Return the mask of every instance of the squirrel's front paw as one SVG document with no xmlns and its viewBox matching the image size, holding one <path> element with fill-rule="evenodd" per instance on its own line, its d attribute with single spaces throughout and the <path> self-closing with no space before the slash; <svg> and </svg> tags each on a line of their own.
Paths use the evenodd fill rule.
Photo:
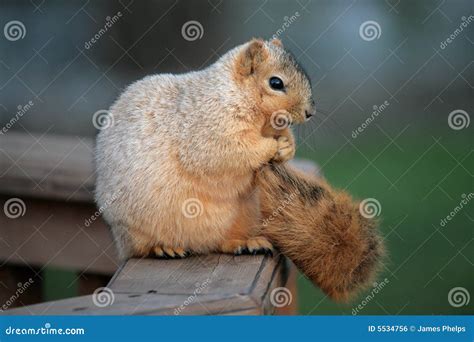
<svg viewBox="0 0 474 342">
<path fill-rule="evenodd" d="M 273 161 L 278 162 L 284 162 L 293 158 L 295 154 L 295 146 L 294 141 L 287 136 L 281 136 L 277 138 L 277 142 L 278 146 L 277 152 L 273 158 Z"/>
</svg>

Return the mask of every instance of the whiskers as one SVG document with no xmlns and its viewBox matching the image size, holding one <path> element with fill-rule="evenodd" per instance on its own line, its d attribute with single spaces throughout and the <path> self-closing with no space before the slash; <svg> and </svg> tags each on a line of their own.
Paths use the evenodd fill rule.
<svg viewBox="0 0 474 342">
<path fill-rule="evenodd" d="M 303 124 L 295 126 L 295 134 L 299 143 L 304 143 L 310 146 L 317 147 L 319 137 L 332 136 L 335 134 L 344 134 L 341 126 L 333 117 L 334 113 L 332 113 L 328 110 L 317 107 L 316 112 L 311 119 Z"/>
</svg>

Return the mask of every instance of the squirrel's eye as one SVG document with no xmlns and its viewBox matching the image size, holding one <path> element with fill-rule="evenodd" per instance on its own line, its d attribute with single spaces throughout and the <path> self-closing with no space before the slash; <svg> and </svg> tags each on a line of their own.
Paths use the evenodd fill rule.
<svg viewBox="0 0 474 342">
<path fill-rule="evenodd" d="M 277 90 L 282 90 L 284 89 L 284 85 L 283 81 L 279 78 L 274 76 L 269 79 L 269 84 L 272 89 Z"/>
</svg>

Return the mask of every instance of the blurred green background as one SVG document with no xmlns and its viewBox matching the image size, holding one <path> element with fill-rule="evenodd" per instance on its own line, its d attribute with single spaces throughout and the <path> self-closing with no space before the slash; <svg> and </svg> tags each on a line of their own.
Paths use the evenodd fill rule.
<svg viewBox="0 0 474 342">
<path fill-rule="evenodd" d="M 473 113 L 474 85 L 473 43 L 474 39 L 473 2 L 469 0 L 435 1 L 367 1 L 266 0 L 258 1 L 125 1 L 121 2 L 49 1 L 35 5 L 28 1 L 1 1 L 1 23 L 20 18 L 29 30 L 26 38 L 16 44 L 0 39 L 0 78 L 3 84 L 0 102 L 0 126 L 9 121 L 17 105 L 42 97 L 14 130 L 94 137 L 96 131 L 91 121 L 95 111 L 107 108 L 128 84 L 151 73 L 184 72 L 205 67 L 231 48 L 254 37 L 268 38 L 277 35 L 307 70 L 312 80 L 319 115 L 297 129 L 298 156 L 317 161 L 329 182 L 361 199 L 374 198 L 381 204 L 381 229 L 388 248 L 388 257 L 378 281 L 388 278 L 388 284 L 359 310 L 360 314 L 473 314 L 473 300 L 459 308 L 449 304 L 448 292 L 455 287 L 462 287 L 470 294 L 474 294 L 473 249 L 474 206 L 470 202 L 443 227 L 440 222 L 473 190 L 473 124 L 468 125 Z M 335 304 L 300 275 L 298 298 L 301 314 L 350 314 L 364 299 L 370 289 L 348 304 Z M 45 272 L 47 300 L 73 296 L 78 292 L 74 274 L 65 270 L 49 269 Z M 84 46 L 103 26 L 107 16 L 112 16 L 120 10 L 124 15 L 90 49 Z M 184 40 L 180 28 L 190 20 L 198 21 L 203 27 L 203 38 L 192 41 Z M 386 101 L 390 104 L 355 138 L 352 133 L 371 116 L 375 106 L 380 106 Z M 448 122 L 449 113 L 459 110 L 464 121 L 462 129 L 453 129 Z M 364 35 L 360 29 L 368 22 L 375 22 L 375 37 Z M 31 57 L 35 61 L 14 74 Z"/>
<path fill-rule="evenodd" d="M 384 268 L 377 280 L 380 284 L 386 277 L 389 283 L 369 301 L 357 314 L 473 314 L 472 305 L 455 308 L 448 303 L 448 292 L 455 287 L 473 288 L 473 251 L 472 244 L 474 216 L 471 203 L 443 227 L 440 221 L 460 203 L 463 194 L 472 193 L 473 182 L 474 158 L 472 154 L 472 136 L 440 130 L 421 135 L 409 128 L 398 138 L 393 141 L 382 133 L 371 137 L 378 143 L 345 144 L 342 140 L 340 149 L 321 148 L 314 151 L 302 148 L 298 155 L 314 159 L 319 162 L 327 179 L 338 188 L 345 189 L 358 198 L 375 198 L 381 203 L 381 230 L 389 253 Z M 371 287 L 348 304 L 336 304 L 327 298 L 300 274 L 299 281 L 299 305 L 302 314 L 349 314 L 371 293 Z"/>
</svg>

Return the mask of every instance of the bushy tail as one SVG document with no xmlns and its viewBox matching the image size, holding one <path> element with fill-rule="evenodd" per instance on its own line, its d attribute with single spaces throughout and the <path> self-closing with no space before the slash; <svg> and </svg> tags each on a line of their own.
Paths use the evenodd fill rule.
<svg viewBox="0 0 474 342">
<path fill-rule="evenodd" d="M 263 168 L 256 178 L 259 187 L 262 212 L 262 231 L 283 254 L 290 258 L 303 273 L 332 298 L 336 300 L 348 300 L 350 296 L 371 283 L 384 253 L 382 241 L 376 228 L 376 222 L 361 215 L 358 204 L 345 192 L 334 190 L 324 181 L 316 177 L 311 177 L 282 164 L 274 165 L 272 164 Z"/>
</svg>

